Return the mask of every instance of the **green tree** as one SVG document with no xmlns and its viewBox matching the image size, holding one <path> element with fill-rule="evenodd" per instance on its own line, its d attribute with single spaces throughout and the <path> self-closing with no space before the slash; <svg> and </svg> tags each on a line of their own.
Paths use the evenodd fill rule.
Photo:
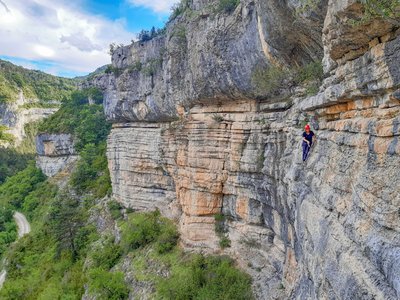
<svg viewBox="0 0 400 300">
<path fill-rule="evenodd" d="M 74 261 L 78 256 L 78 247 L 76 243 L 76 237 L 78 233 L 84 225 L 85 217 L 78 198 L 72 197 L 70 192 L 63 192 L 58 196 L 58 200 L 53 203 L 49 216 L 49 225 L 54 236 L 55 236 L 57 243 L 57 256 L 60 256 L 63 251 L 71 252 Z"/>
</svg>

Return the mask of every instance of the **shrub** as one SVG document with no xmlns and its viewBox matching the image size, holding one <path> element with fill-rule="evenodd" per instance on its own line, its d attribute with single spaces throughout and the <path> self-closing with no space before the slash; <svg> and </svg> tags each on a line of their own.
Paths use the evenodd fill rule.
<svg viewBox="0 0 400 300">
<path fill-rule="evenodd" d="M 215 257 L 213 256 L 205 257 L 201 255 L 192 255 L 188 261 L 182 261 L 179 265 L 173 266 L 170 277 L 163 279 L 157 284 L 157 292 L 159 299 L 183 300 L 188 299 L 228 299 L 232 300 L 241 299 L 254 299 L 251 289 L 251 277 L 234 268 L 233 261 L 225 257 Z"/>
<path fill-rule="evenodd" d="M 368 23 L 371 19 L 376 18 L 380 18 L 386 20 L 390 22 L 396 26 L 400 26 L 399 17 L 400 19 L 400 4 L 399 0 L 358 0 L 358 2 L 362 3 L 364 7 L 364 12 L 360 20 L 352 20 L 353 25 L 358 25 Z M 322 0 L 300 0 L 300 6 L 296 9 L 296 13 L 300 14 L 302 13 L 309 12 L 317 8 L 321 1 Z"/>
<path fill-rule="evenodd" d="M 76 146 L 77 150 L 81 150 L 86 144 L 91 143 L 97 144 L 105 140 L 112 126 L 106 121 L 104 114 L 102 105 L 95 104 L 90 106 L 88 103 L 88 98 L 92 97 L 96 103 L 102 102 L 102 95 L 98 90 L 88 89 L 87 90 L 76 92 L 69 98 L 64 99 L 61 108 L 54 114 L 42 122 L 39 126 L 38 132 L 55 133 L 71 133 L 76 137 L 77 141 Z"/>
<path fill-rule="evenodd" d="M 133 65 L 129 67 L 129 70 L 135 72 L 140 72 L 142 70 L 143 66 L 141 62 L 140 61 L 136 61 Z"/>
<path fill-rule="evenodd" d="M 219 123 L 224 121 L 224 119 L 221 115 L 214 113 L 212 116 L 212 118 L 214 121 Z"/>
<path fill-rule="evenodd" d="M 74 239 L 74 243 L 76 247 L 77 252 L 81 257 L 85 256 L 88 245 L 99 238 L 97 232 L 96 227 L 93 225 L 86 225 L 86 226 L 79 228 L 75 235 Z"/>
<path fill-rule="evenodd" d="M 307 95 L 313 95 L 317 93 L 324 77 L 323 67 L 321 61 L 314 61 L 310 63 L 298 68 L 294 72 L 294 81 L 298 84 L 305 84 L 306 90 Z"/>
<path fill-rule="evenodd" d="M 177 244 L 177 242 L 179 238 L 179 234 L 175 225 L 170 222 L 165 222 L 160 234 L 157 239 L 155 246 L 156 251 L 160 254 L 164 254 L 171 251 Z"/>
<path fill-rule="evenodd" d="M 122 73 L 124 71 L 120 68 L 114 67 L 116 66 L 108 65 L 105 71 L 106 74 L 111 74 L 111 73 L 115 75 L 116 76 L 120 76 Z"/>
<path fill-rule="evenodd" d="M 298 14 L 301 14 L 309 12 L 316 9 L 321 1 L 322 0 L 300 0 L 300 7 L 299 5 L 296 9 L 296 13 Z"/>
<path fill-rule="evenodd" d="M 121 210 L 123 209 L 123 206 L 118 202 L 114 200 L 113 201 L 109 201 L 107 204 L 109 210 L 111 215 L 114 220 L 120 219 L 122 216 Z"/>
<path fill-rule="evenodd" d="M 239 5 L 240 1 L 241 0 L 219 0 L 218 9 L 218 11 L 228 13 L 232 13 L 236 8 Z"/>
<path fill-rule="evenodd" d="M 321 61 L 314 61 L 302 67 L 301 67 L 297 70 L 295 78 L 296 82 L 301 83 L 313 81 L 317 81 L 321 82 L 323 78 L 324 75 L 322 63 Z"/>
<path fill-rule="evenodd" d="M 122 239 L 121 244 L 125 252 L 128 252 L 143 247 L 152 243 L 155 243 L 156 250 L 160 253 L 165 253 L 171 250 L 176 244 L 179 236 L 175 225 L 169 220 L 161 216 L 159 211 L 148 213 L 135 213 L 129 216 L 127 221 L 123 222 L 121 226 L 121 232 Z"/>
<path fill-rule="evenodd" d="M 112 272 L 106 271 L 100 268 L 97 268 L 90 271 L 89 274 L 90 281 L 89 286 L 90 292 L 98 294 L 102 297 L 101 299 L 119 300 L 123 299 L 127 299 L 129 295 L 129 290 L 124 280 L 124 274 L 121 272 Z"/>
<path fill-rule="evenodd" d="M 220 239 L 219 244 L 222 249 L 227 248 L 231 246 L 231 243 L 230 239 L 226 236 L 222 236 Z"/>
<path fill-rule="evenodd" d="M 158 58 L 150 59 L 145 65 L 142 70 L 145 75 L 150 76 L 154 76 L 156 73 L 157 69 L 161 67 L 163 62 L 163 60 L 161 56 L 160 58 Z"/>
<path fill-rule="evenodd" d="M 187 38 L 186 33 L 187 35 L 186 28 L 182 25 L 178 25 L 180 26 L 175 26 L 175 27 L 171 35 L 171 37 L 175 37 L 180 45 L 182 46 L 186 46 L 187 40 Z"/>
<path fill-rule="evenodd" d="M 111 192 L 111 185 L 110 176 L 108 168 L 108 162 L 106 156 L 106 143 L 102 142 L 101 144 L 97 145 L 89 143 L 85 146 L 80 153 L 81 156 L 78 162 L 75 171 L 71 174 L 70 185 L 80 192 L 92 192 L 96 198 L 102 198 Z"/>
<path fill-rule="evenodd" d="M 169 21 L 171 21 L 175 19 L 179 16 L 183 14 L 189 7 L 189 1 L 187 0 L 181 0 L 179 3 L 175 4 L 172 8 L 172 12 L 169 18 Z"/>
<path fill-rule="evenodd" d="M 231 243 L 231 242 L 227 234 L 228 230 L 226 226 L 226 216 L 222 214 L 217 214 L 214 216 L 215 220 L 215 231 L 216 233 L 220 239 L 219 244 L 222 249 L 229 247 L 230 247 Z"/>
<path fill-rule="evenodd" d="M 252 82 L 258 92 L 264 94 L 275 94 L 284 87 L 284 80 L 290 77 L 290 72 L 282 68 L 273 66 L 261 68 L 256 68 L 252 75 Z"/>
<path fill-rule="evenodd" d="M 108 237 L 103 243 L 94 248 L 94 249 L 89 255 L 92 259 L 94 267 L 97 268 L 101 268 L 105 270 L 109 270 L 117 264 L 122 255 L 122 250 L 120 246 L 114 242 L 114 238 Z"/>
</svg>

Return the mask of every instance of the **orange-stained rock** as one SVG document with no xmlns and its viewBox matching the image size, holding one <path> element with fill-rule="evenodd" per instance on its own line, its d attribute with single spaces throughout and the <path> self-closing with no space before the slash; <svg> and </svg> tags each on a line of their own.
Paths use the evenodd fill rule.
<svg viewBox="0 0 400 300">
<path fill-rule="evenodd" d="M 189 190 L 182 187 L 179 191 L 178 198 L 181 205 L 184 213 L 191 216 L 204 216 L 215 215 L 221 211 L 222 203 L 222 194 L 212 194 L 212 193 L 195 190 Z"/>
</svg>

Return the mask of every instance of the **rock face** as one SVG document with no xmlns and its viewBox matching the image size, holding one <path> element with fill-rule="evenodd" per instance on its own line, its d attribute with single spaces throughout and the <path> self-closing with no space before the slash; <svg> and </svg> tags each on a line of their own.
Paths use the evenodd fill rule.
<svg viewBox="0 0 400 300">
<path fill-rule="evenodd" d="M 21 92 L 16 102 L 7 104 L 0 104 L 0 124 L 8 127 L 10 132 L 15 138 L 15 144 L 19 145 L 26 136 L 24 127 L 26 124 L 41 120 L 47 117 L 56 112 L 59 108 L 34 108 L 36 107 L 27 108 L 23 105 L 35 103 L 30 100 L 25 98 L 22 92 Z"/>
<path fill-rule="evenodd" d="M 41 134 L 36 137 L 37 162 L 37 166 L 42 170 L 44 174 L 50 177 L 54 176 L 64 169 L 68 166 L 76 161 L 78 157 L 77 153 L 74 148 L 74 142 L 72 136 L 69 134 Z"/>
<path fill-rule="evenodd" d="M 280 65 L 293 65 L 309 61 L 321 55 L 323 51 L 320 35 L 322 29 L 323 19 L 317 12 L 313 20 L 294 17 L 291 7 L 279 0 L 255 2 L 247 0 L 242 2 L 232 14 L 222 13 L 215 14 L 216 1 L 194 1 L 186 17 L 178 17 L 167 29 L 167 34 L 145 43 L 137 43 L 131 46 L 118 48 L 113 54 L 112 59 L 117 73 L 122 72 L 122 74 L 110 80 L 101 80 L 105 83 L 109 81 L 106 91 L 106 113 L 109 119 L 117 123 L 136 121 L 162 122 L 175 120 L 180 106 L 190 108 L 196 100 L 202 102 L 220 97 L 234 99 L 265 97 L 265 93 L 255 91 L 252 84 L 252 75 L 257 68 L 274 63 Z"/>
<path fill-rule="evenodd" d="M 179 222 L 183 246 L 189 248 L 232 255 L 253 276 L 255 294 L 260 299 L 396 299 L 400 297 L 400 108 L 400 33 L 393 24 L 382 19 L 374 19 L 365 24 L 351 25 L 348 18 L 361 18 L 363 10 L 355 1 L 322 1 L 318 10 L 308 16 L 293 14 L 293 8 L 299 5 L 298 1 L 260 1 L 243 1 L 231 14 L 210 12 L 209 1 L 193 1 L 190 11 L 169 25 L 166 35 L 145 43 L 120 48 L 113 54 L 113 66 L 120 70 L 114 75 L 108 75 L 102 79 L 106 91 L 105 112 L 114 125 L 108 140 L 108 154 L 114 197 L 129 207 L 141 210 L 160 209 L 163 213 Z M 260 65 L 288 66 L 309 61 L 323 52 L 326 77 L 317 95 L 308 97 L 304 88 L 295 86 L 275 94 L 256 92 L 251 79 L 254 71 Z M 301 138 L 303 122 L 309 120 L 318 137 L 308 161 L 303 164 L 301 157 Z M 231 241 L 231 248 L 220 249 L 221 234 L 215 232 L 215 215 L 222 213 L 226 235 Z M 324 29 L 321 22 L 326 13 Z"/>
</svg>

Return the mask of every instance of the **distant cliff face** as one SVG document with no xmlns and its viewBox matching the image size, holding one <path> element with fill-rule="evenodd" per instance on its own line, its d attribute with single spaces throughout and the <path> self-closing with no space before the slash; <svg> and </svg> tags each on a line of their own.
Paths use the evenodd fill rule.
<svg viewBox="0 0 400 300">
<path fill-rule="evenodd" d="M 70 95 L 73 90 L 76 90 L 78 80 L 58 77 L 35 70 L 29 70 L 0 59 L 0 125 L 8 127 L 8 131 L 14 138 L 14 145 L 18 147 L 27 136 L 25 129 L 25 125 L 44 119 L 58 110 L 61 100 L 66 96 Z"/>
<path fill-rule="evenodd" d="M 36 147 L 37 157 L 36 162 L 38 167 L 42 170 L 44 174 L 50 177 L 54 176 L 77 161 L 78 157 L 78 153 L 76 151 L 74 146 L 74 142 L 73 138 L 71 134 L 39 134 L 36 138 Z"/>
<path fill-rule="evenodd" d="M 57 106 L 60 104 L 57 102 L 53 102 L 53 107 L 48 107 L 48 108 L 37 106 L 36 101 L 32 99 L 26 99 L 23 93 L 21 91 L 18 97 L 15 102 L 9 103 L 0 103 L 0 124 L 5 126 L 9 128 L 9 133 L 14 136 L 16 145 L 20 144 L 26 136 L 24 125 L 41 120 L 49 116 L 58 110 Z"/>
<path fill-rule="evenodd" d="M 105 110 L 114 127 L 108 139 L 108 154 L 114 197 L 127 206 L 141 210 L 158 209 L 179 222 L 183 245 L 189 248 L 231 254 L 253 276 L 256 295 L 260 299 L 287 298 L 300 299 L 397 299 L 400 295 L 400 142 L 400 34 L 396 25 L 383 19 L 373 19 L 365 23 L 356 24 L 348 21 L 363 16 L 362 6 L 354 1 L 322 1 L 318 10 L 308 14 L 294 14 L 298 1 L 242 1 L 233 13 L 213 12 L 209 1 L 193 1 L 192 9 L 169 25 L 166 34 L 150 41 L 120 48 L 113 54 L 114 74 L 104 76 L 96 82 L 106 89 Z M 309 96 L 303 87 L 288 80 L 286 85 L 271 93 L 257 89 L 252 79 L 257 68 L 266 66 L 284 68 L 307 63 L 323 54 L 325 79 L 316 96 Z M 303 124 L 309 120 L 318 138 L 309 159 L 304 165 L 301 159 L 301 136 Z M 221 240 L 230 240 L 231 247 L 221 249 Z"/>
</svg>

